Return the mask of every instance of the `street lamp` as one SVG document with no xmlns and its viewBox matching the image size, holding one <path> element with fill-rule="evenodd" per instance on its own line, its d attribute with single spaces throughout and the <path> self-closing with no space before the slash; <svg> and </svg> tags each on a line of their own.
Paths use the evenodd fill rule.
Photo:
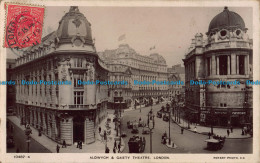
<svg viewBox="0 0 260 163">
<path fill-rule="evenodd" d="M 211 117 L 210 115 L 211 119 L 211 133 L 213 136 L 213 122 L 215 117 L 214 116 L 214 111 L 212 107 L 210 109 L 210 113 Z"/>
<path fill-rule="evenodd" d="M 152 153 L 152 129 L 154 129 L 155 123 L 154 119 L 154 115 L 152 111 L 152 107 L 151 109 L 147 116 L 148 116 L 148 120 L 147 121 L 148 127 L 150 130 L 150 153 Z M 152 123 L 152 124 L 149 123 L 153 122 Z"/>
<path fill-rule="evenodd" d="M 29 123 L 26 127 L 25 132 L 26 137 L 27 135 L 27 140 L 26 141 L 28 145 L 27 147 L 28 149 L 27 148 L 29 154 L 29 149 L 30 139 L 30 135 L 32 132 L 31 127 L 30 129 Z"/>
<path fill-rule="evenodd" d="M 169 116 L 169 146 L 171 143 L 170 130 L 171 116 L 171 111 L 170 106 L 167 102 L 166 106 Z"/>
</svg>

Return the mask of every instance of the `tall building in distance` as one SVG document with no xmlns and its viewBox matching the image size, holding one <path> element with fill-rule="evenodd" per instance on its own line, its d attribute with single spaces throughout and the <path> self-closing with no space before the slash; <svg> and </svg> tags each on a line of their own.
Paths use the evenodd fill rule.
<svg viewBox="0 0 260 163">
<path fill-rule="evenodd" d="M 29 124 L 53 140 L 62 143 L 64 139 L 68 145 L 80 141 L 87 144 L 95 141 L 94 131 L 102 119 L 106 118 L 107 110 L 106 112 L 108 97 L 108 87 L 104 85 L 80 85 L 77 80 L 88 81 L 102 80 L 106 81 L 108 77 L 108 71 L 105 64 L 99 58 L 96 52 L 95 46 L 92 39 L 91 30 L 91 25 L 83 14 L 79 11 L 78 7 L 70 7 L 70 10 L 60 20 L 58 29 L 43 38 L 41 44 L 29 48 L 23 55 L 16 59 L 16 66 L 13 73 L 16 78 L 16 111 L 17 115 L 21 120 L 21 124 Z M 22 80 L 31 81 L 46 81 L 63 82 L 63 84 L 34 84 L 24 85 Z"/>
<path fill-rule="evenodd" d="M 247 34 L 247 29 L 243 19 L 239 14 L 231 11 L 225 6 L 224 10 L 213 18 L 210 23 L 206 34 L 206 38 L 203 38 L 203 33 L 197 33 L 192 41 L 189 51 L 185 56 L 184 62 L 185 68 L 185 102 L 186 108 L 191 116 L 191 121 L 205 125 L 232 126 L 241 126 L 247 124 L 252 124 L 252 95 L 253 93 L 252 86 L 246 84 L 246 80 L 253 80 L 253 64 L 252 41 Z M 204 80 L 205 81 L 237 81 L 241 84 L 224 84 L 215 85 L 211 84 L 205 85 L 194 85 L 190 82 L 191 80 L 196 81 Z"/>
<path fill-rule="evenodd" d="M 184 85 L 177 84 L 175 85 L 170 85 L 168 86 L 170 99 L 176 99 L 176 97 L 178 101 L 182 101 L 183 102 L 185 98 L 185 68 L 180 65 L 182 64 L 177 64 L 179 65 L 175 65 L 170 68 L 167 69 L 168 73 L 168 81 L 179 81 L 184 82 Z"/>
<path fill-rule="evenodd" d="M 154 103 L 159 101 L 163 101 L 167 100 L 168 96 L 168 85 L 158 85 L 154 84 L 146 85 L 140 85 L 134 84 L 134 80 L 143 81 L 167 81 L 168 79 L 167 67 L 165 59 L 157 53 L 153 53 L 148 56 L 140 55 L 132 48 L 127 44 L 122 44 L 116 49 L 110 50 L 106 50 L 99 53 L 100 58 L 106 63 L 109 70 L 109 80 L 114 81 L 120 81 L 124 80 L 129 82 L 127 86 L 122 85 L 114 86 L 109 86 L 109 99 L 111 104 L 111 108 L 113 107 L 113 103 L 116 103 L 115 97 L 123 97 L 124 108 L 134 107 L 139 106 L 142 104 L 146 104 L 151 102 Z"/>
</svg>

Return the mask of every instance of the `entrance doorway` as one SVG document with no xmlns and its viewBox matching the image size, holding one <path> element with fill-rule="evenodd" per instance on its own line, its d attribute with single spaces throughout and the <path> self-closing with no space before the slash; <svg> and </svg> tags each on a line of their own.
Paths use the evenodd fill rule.
<svg viewBox="0 0 260 163">
<path fill-rule="evenodd" d="M 240 119 L 237 115 L 236 117 L 231 117 L 231 125 L 235 127 L 240 127 L 241 126 L 240 123 Z"/>
<path fill-rule="evenodd" d="M 74 116 L 73 123 L 73 142 L 77 142 L 80 141 L 84 142 L 84 126 L 85 118 L 81 116 L 76 116 L 75 118 Z"/>
</svg>

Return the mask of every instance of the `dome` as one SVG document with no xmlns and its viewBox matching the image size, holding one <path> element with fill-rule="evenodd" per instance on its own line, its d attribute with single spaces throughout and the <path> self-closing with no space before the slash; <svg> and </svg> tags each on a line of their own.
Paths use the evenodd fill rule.
<svg viewBox="0 0 260 163">
<path fill-rule="evenodd" d="M 79 12 L 79 10 L 77 6 L 71 6 L 69 12 L 65 14 L 62 18 L 59 23 L 59 26 L 57 32 L 57 37 L 63 42 L 71 42 L 71 39 L 78 37 L 80 37 L 85 43 L 89 43 L 93 44 L 92 36 L 91 31 L 91 25 L 83 14 Z"/>
<path fill-rule="evenodd" d="M 232 11 L 230 11 L 229 12 L 228 7 L 225 7 L 223 11 L 223 12 L 220 13 L 213 18 L 210 23 L 209 26 L 207 34 L 210 34 L 210 32 L 214 32 L 220 30 L 224 28 L 230 29 L 235 28 L 233 29 L 240 28 L 242 30 L 246 30 L 244 21 L 240 15 Z"/>
</svg>

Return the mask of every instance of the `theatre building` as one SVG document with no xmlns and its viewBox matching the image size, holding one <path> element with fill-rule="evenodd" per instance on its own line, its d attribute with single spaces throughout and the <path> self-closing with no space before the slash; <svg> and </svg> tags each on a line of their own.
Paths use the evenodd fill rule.
<svg viewBox="0 0 260 163">
<path fill-rule="evenodd" d="M 78 80 L 86 81 L 107 80 L 108 74 L 106 66 L 99 58 L 96 51 L 91 34 L 91 25 L 83 14 L 79 12 L 78 7 L 71 7 L 68 13 L 65 14 L 60 21 L 58 29 L 43 38 L 41 44 L 31 47 L 20 57 L 16 59 L 16 67 L 13 69 L 16 76 L 16 112 L 22 124 L 29 124 L 33 127 L 42 131 L 42 133 L 57 142 L 63 142 L 64 139 L 68 145 L 80 140 L 87 144 L 95 141 L 94 131 L 100 122 L 106 115 L 108 88 L 107 86 L 95 85 L 78 85 Z M 23 85 L 21 80 L 32 81 L 56 81 L 65 82 L 61 85 L 47 85 L 43 84 Z"/>
<path fill-rule="evenodd" d="M 238 14 L 229 10 L 226 6 L 223 11 L 214 17 L 210 23 L 205 40 L 202 33 L 196 34 L 189 49 L 189 51 L 185 56 L 184 62 L 185 68 L 185 105 L 190 115 L 190 121 L 206 125 L 229 126 L 244 126 L 252 123 L 252 95 L 253 93 L 252 86 L 246 84 L 246 80 L 253 80 L 253 60 L 252 41 L 247 34 L 247 29 L 243 18 Z M 223 81 L 238 81 L 240 85 L 236 84 L 216 85 L 191 85 L 190 80 L 198 81 L 202 80 Z"/>
</svg>

